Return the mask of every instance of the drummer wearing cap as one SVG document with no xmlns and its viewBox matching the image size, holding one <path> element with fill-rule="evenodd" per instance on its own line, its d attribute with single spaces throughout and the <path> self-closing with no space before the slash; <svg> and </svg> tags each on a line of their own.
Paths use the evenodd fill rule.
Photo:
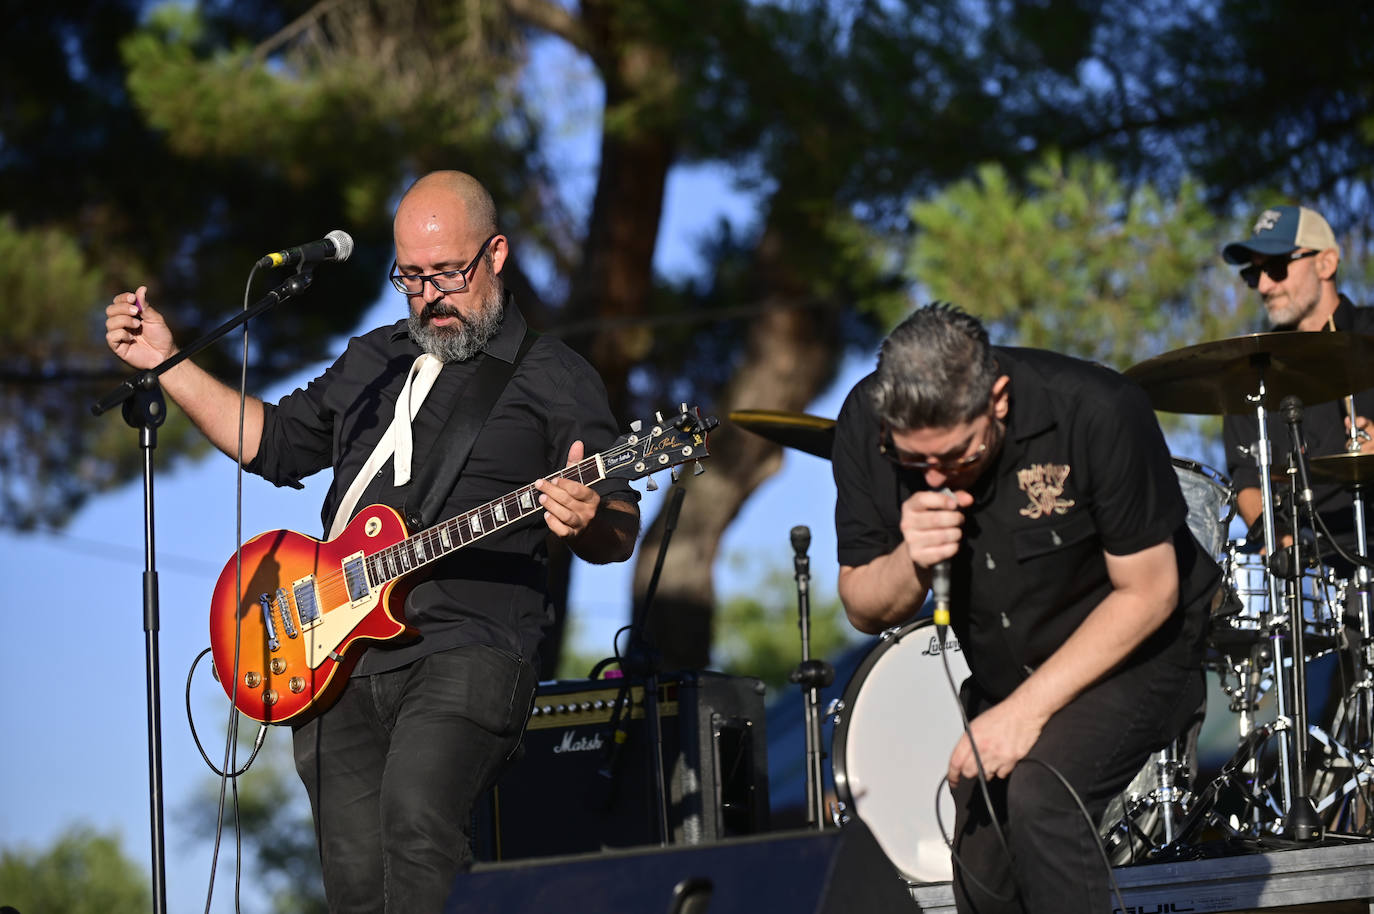
<svg viewBox="0 0 1374 914">
<path fill-rule="evenodd" d="M 989 822 L 968 735 L 954 745 L 946 774 L 955 795 L 955 898 L 960 912 L 1110 911 L 1107 874 L 1099 855 L 1095 821 L 1151 754 L 1183 732 L 1203 702 L 1202 652 L 1205 620 L 1221 574 L 1186 527 L 1186 505 L 1153 410 L 1139 386 L 1108 369 L 1049 352 L 992 346 L 977 319 L 945 304 L 920 308 L 888 336 L 875 371 L 851 390 L 837 422 L 833 460 L 841 597 L 852 625 L 871 633 L 899 624 L 919 613 L 940 564 L 949 562 L 951 623 L 972 674 L 961 693 L 1009 855 Z M 921 706 L 940 697 L 912 695 L 911 719 L 892 721 L 892 727 L 919 727 Z M 1087 822 L 1057 775 L 1064 776 L 1091 815 Z M 913 778 L 931 777 L 932 789 L 941 772 L 914 772 Z"/>
<path fill-rule="evenodd" d="M 1336 277 L 1342 252 L 1328 223 L 1319 213 L 1303 206 L 1274 206 L 1260 214 L 1248 239 L 1227 244 L 1221 252 L 1226 262 L 1241 266 L 1240 278 L 1262 296 L 1271 330 L 1374 332 L 1374 308 L 1358 308 L 1336 288 Z M 1237 510 L 1248 525 L 1254 525 L 1261 513 L 1262 502 L 1253 448 L 1258 438 L 1258 425 L 1254 415 L 1227 415 L 1222 422 L 1228 469 L 1237 491 Z M 1345 453 L 1350 448 L 1350 402 L 1340 400 L 1306 405 L 1301 418 L 1308 458 Z M 1354 545 L 1352 495 L 1339 484 L 1314 482 L 1314 503 L 1331 533 L 1347 547 Z M 1369 416 L 1374 415 L 1374 390 L 1353 391 L 1355 435 L 1361 453 L 1374 453 Z M 1271 411 L 1268 422 L 1275 468 L 1286 467 L 1292 447 L 1288 427 L 1279 414 Z"/>
</svg>

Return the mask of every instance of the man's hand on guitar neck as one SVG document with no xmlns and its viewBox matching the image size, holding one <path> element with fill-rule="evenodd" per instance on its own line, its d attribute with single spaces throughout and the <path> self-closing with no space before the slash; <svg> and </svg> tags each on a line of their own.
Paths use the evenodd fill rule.
<svg viewBox="0 0 1374 914">
<path fill-rule="evenodd" d="M 638 532 L 639 514 L 637 505 L 617 499 L 603 502 L 596 491 L 573 479 L 557 478 L 552 480 L 542 479 L 535 482 L 535 487 L 540 493 L 540 504 L 545 510 L 545 521 L 551 532 L 568 543 L 573 552 L 588 562 L 599 564 L 625 560 L 632 551 Z M 566 465 L 571 467 L 584 459 L 584 443 L 578 439 L 570 447 Z"/>
</svg>

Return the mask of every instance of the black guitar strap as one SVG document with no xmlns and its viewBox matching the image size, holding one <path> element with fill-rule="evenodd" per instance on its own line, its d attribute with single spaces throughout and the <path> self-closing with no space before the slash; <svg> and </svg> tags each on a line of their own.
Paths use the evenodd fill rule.
<svg viewBox="0 0 1374 914">
<path fill-rule="evenodd" d="M 441 519 L 438 515 L 453 489 L 484 422 L 517 367 L 539 334 L 528 328 L 513 359 L 510 363 L 484 353 L 471 381 L 456 402 L 452 411 L 424 464 L 412 480 L 402 513 L 412 533 L 428 528 Z"/>
</svg>

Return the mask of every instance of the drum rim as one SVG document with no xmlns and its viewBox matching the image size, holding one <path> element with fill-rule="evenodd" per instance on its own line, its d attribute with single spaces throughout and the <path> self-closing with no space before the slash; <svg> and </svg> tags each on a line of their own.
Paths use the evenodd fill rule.
<svg viewBox="0 0 1374 914">
<path fill-rule="evenodd" d="M 1171 461 L 1174 466 L 1192 471 L 1229 492 L 1233 484 L 1229 476 L 1222 472 L 1208 465 L 1192 459 L 1171 454 Z"/>
<path fill-rule="evenodd" d="M 831 768 L 837 796 L 853 814 L 857 814 L 857 808 L 850 790 L 845 751 L 852 716 L 849 712 L 860 688 L 883 655 L 916 631 L 934 627 L 933 617 L 925 616 L 883 631 L 878 642 L 870 649 L 848 680 L 841 696 L 842 707 L 835 712 L 835 724 L 831 742 Z"/>
</svg>

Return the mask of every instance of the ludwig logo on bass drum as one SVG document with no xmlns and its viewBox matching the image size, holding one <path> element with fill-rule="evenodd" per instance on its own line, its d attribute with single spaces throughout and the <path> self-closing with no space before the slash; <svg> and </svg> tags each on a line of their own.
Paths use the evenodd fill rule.
<svg viewBox="0 0 1374 914">
<path fill-rule="evenodd" d="M 582 752 L 599 750 L 604 744 L 599 733 L 594 733 L 590 738 L 584 737 L 574 740 L 575 730 L 569 730 L 564 733 L 560 744 L 554 747 L 552 751 L 556 754 L 571 752 Z"/>
</svg>

